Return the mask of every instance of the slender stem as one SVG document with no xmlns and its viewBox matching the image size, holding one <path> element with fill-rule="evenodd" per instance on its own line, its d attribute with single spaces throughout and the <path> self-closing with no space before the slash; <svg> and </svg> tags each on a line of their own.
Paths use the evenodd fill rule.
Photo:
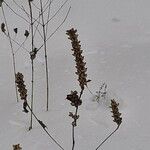
<svg viewBox="0 0 150 150">
<path fill-rule="evenodd" d="M 119 126 L 117 126 L 117 128 L 112 132 L 100 143 L 96 149 L 97 150 L 110 138 L 119 128 Z"/>
<path fill-rule="evenodd" d="M 71 7 L 69 7 L 69 8 L 66 15 L 64 19 L 61 23 L 49 36 L 46 40 L 47 41 L 55 34 L 64 23 L 66 20 L 68 16 L 71 9 Z M 37 51 L 39 51 L 44 45 L 43 43 L 38 49 Z"/>
<path fill-rule="evenodd" d="M 34 117 L 41 126 L 46 133 L 53 141 L 61 150 L 65 150 L 64 149 L 52 136 L 46 129 L 46 128 L 43 127 L 39 121 L 40 121 L 36 115 L 34 113 L 32 109 L 27 102 L 27 105 L 30 111 Z"/>
<path fill-rule="evenodd" d="M 16 72 L 16 64 L 14 51 L 12 41 L 10 36 L 9 29 L 7 22 L 7 21 L 4 10 L 3 5 L 2 6 L 2 11 L 5 22 L 6 28 L 7 28 L 9 43 L 10 43 L 11 51 L 12 56 L 13 66 L 14 77 L 15 78 Z M 17 83 L 16 85 L 15 79 L 14 80 L 15 86 L 15 90 L 16 94 L 17 102 L 19 101 L 18 98 Z"/>
<path fill-rule="evenodd" d="M 34 92 L 34 62 L 32 58 L 31 59 L 31 73 L 32 71 L 31 75 L 32 73 L 31 78 L 31 85 L 32 83 L 31 87 L 32 85 L 31 90 L 31 114 L 30 125 L 29 129 L 32 129 L 32 123 L 33 125 L 32 120 L 32 116 L 33 106 Z M 33 16 L 31 2 L 32 1 L 28 0 L 30 12 L 30 21 L 31 29 L 32 43 L 32 52 L 34 49 L 34 38 L 33 23 Z"/>
<path fill-rule="evenodd" d="M 75 144 L 75 127 L 77 127 L 72 124 L 72 150 L 74 150 Z M 78 107 L 77 105 L 75 112 L 75 116 L 77 116 L 78 112 Z M 80 94 L 79 98 L 80 100 L 83 93 L 83 89 L 82 88 Z M 77 119 L 73 121 L 75 121 L 75 125 L 77 120 Z"/>
<path fill-rule="evenodd" d="M 43 12 L 43 7 L 42 0 L 40 0 L 41 10 L 42 17 L 41 15 L 42 19 L 42 24 L 43 30 L 43 34 L 44 40 L 43 38 L 44 42 L 44 46 L 45 58 L 45 64 L 46 78 L 46 95 L 47 93 L 46 100 L 47 98 L 46 103 L 46 109 L 48 112 L 49 106 L 49 78 L 48 69 L 48 65 L 47 50 L 46 35 L 46 31 L 44 19 L 44 16 L 42 12 Z"/>
</svg>

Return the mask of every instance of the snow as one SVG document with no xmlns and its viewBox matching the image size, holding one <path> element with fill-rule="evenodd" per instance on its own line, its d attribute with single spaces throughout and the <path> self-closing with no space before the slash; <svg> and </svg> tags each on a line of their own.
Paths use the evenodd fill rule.
<svg viewBox="0 0 150 150">
<path fill-rule="evenodd" d="M 149 0 L 114 0 L 83 0 L 81 1 L 73 1 L 69 2 L 58 16 L 58 18 L 50 24 L 51 30 L 55 28 L 57 23 L 61 20 L 67 10 L 68 6 L 72 6 L 71 11 L 67 20 L 63 26 L 48 43 L 49 72 L 50 80 L 50 110 L 46 113 L 46 102 L 44 56 L 43 51 L 39 52 L 35 61 L 35 88 L 34 113 L 47 125 L 48 130 L 57 141 L 62 145 L 65 150 L 71 149 L 72 142 L 71 139 L 71 125 L 72 119 L 68 116 L 69 112 L 74 110 L 66 99 L 66 95 L 72 90 L 79 90 L 77 79 L 75 73 L 75 65 L 72 54 L 70 41 L 68 41 L 65 32 L 72 27 L 77 28 L 87 64 L 88 72 L 88 78 L 92 80 L 88 86 L 94 94 L 104 81 L 108 87 L 109 100 L 114 97 L 120 104 L 120 111 L 122 114 L 123 121 L 121 126 L 114 136 L 109 139 L 101 148 L 104 150 L 145 150 L 149 148 L 150 130 L 150 117 L 148 117 L 150 103 L 149 99 L 150 97 L 149 86 L 150 78 L 150 17 Z M 0 128 L 0 150 L 8 150 L 12 149 L 12 145 L 20 143 L 23 150 L 59 150 L 59 148 L 42 130 L 38 123 L 34 119 L 33 129 L 28 131 L 30 115 L 22 112 L 22 101 L 16 102 L 14 86 L 14 81 L 11 52 L 7 38 L 0 32 L 1 51 L 0 52 L 0 93 L 1 97 L 0 106 L 0 117 L 1 121 Z M 95 150 L 96 146 L 112 131 L 116 128 L 112 115 L 108 106 L 103 104 L 92 101 L 92 96 L 86 88 L 82 98 L 83 102 L 79 109 L 79 113 L 80 117 L 77 124 L 76 131 L 76 141 L 75 150 Z M 30 101 L 30 94 L 31 74 L 29 54 L 25 50 L 21 50 L 16 53 L 17 63 L 17 71 L 21 72 L 25 75 L 25 80 L 28 90 L 28 101 Z M 10 16 L 10 11 L 6 11 L 11 27 L 19 26 L 22 34 L 25 28 L 24 21 L 20 22 L 17 16 Z M 55 2 L 55 6 L 63 2 L 60 0 Z M 0 14 L 1 22 L 3 22 L 2 12 Z M 18 19 L 15 23 L 13 19 Z M 16 39 L 22 41 L 21 39 Z"/>
</svg>

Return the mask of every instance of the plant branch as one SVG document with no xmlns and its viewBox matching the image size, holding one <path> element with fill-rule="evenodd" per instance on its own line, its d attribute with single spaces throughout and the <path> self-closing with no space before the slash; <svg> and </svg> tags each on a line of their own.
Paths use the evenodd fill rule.
<svg viewBox="0 0 150 150">
<path fill-rule="evenodd" d="M 15 78 L 16 70 L 16 63 L 14 51 L 12 42 L 11 37 L 9 32 L 9 28 L 7 22 L 7 21 L 4 10 L 3 5 L 0 7 L 2 7 L 2 11 L 6 26 L 8 35 L 9 42 L 10 44 L 12 57 L 13 65 L 14 78 Z M 16 93 L 17 103 L 19 101 L 18 98 L 18 94 L 16 82 L 15 83 L 15 89 Z M 5 32 L 5 34 L 6 34 L 6 33 Z"/>
<path fill-rule="evenodd" d="M 96 149 L 97 150 L 110 138 L 119 128 L 119 124 L 116 129 L 112 132 L 100 143 Z"/>
</svg>

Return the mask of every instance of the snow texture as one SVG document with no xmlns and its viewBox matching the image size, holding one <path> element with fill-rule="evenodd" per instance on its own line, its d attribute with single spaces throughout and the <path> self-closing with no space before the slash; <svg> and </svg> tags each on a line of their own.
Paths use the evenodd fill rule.
<svg viewBox="0 0 150 150">
<path fill-rule="evenodd" d="M 75 0 L 68 3 L 54 21 L 50 25 L 50 32 L 59 24 L 70 5 L 72 6 L 71 11 L 64 25 L 48 42 L 48 49 L 50 85 L 50 110 L 46 113 L 46 99 L 45 80 L 44 57 L 44 51 L 39 52 L 35 61 L 35 71 L 36 77 L 35 90 L 34 111 L 39 118 L 47 125 L 49 131 L 56 140 L 63 146 L 65 150 L 70 150 L 72 145 L 71 136 L 71 125 L 72 119 L 68 116 L 69 112 L 74 110 L 66 99 L 66 95 L 72 90 L 79 90 L 77 79 L 75 73 L 75 65 L 71 50 L 71 45 L 65 33 L 69 29 L 73 27 L 77 29 L 86 61 L 88 70 L 88 78 L 92 80 L 88 85 L 90 90 L 95 94 L 99 87 L 104 81 L 107 85 L 107 96 L 103 104 L 102 99 L 98 102 L 92 100 L 93 98 L 87 88 L 82 98 L 83 103 L 79 109 L 79 113 L 80 117 L 76 129 L 76 141 L 75 150 L 94 150 L 100 141 L 102 141 L 110 132 L 116 128 L 116 124 L 112 120 L 109 105 L 110 99 L 114 98 L 120 105 L 120 111 L 122 114 L 123 121 L 121 126 L 117 133 L 104 144 L 101 149 L 106 150 L 148 150 L 150 146 L 150 115 L 150 84 L 150 14 L 150 0 L 85 0 L 79 1 Z M 1 84 L 0 93 L 1 97 L 0 104 L 0 150 L 12 150 L 12 145 L 20 143 L 24 150 L 59 150 L 59 148 L 42 130 L 38 123 L 34 119 L 33 129 L 28 131 L 30 115 L 22 112 L 22 101 L 16 102 L 11 52 L 7 38 L 0 32 L 0 86 Z M 31 68 L 29 54 L 24 50 L 20 49 L 16 54 L 17 62 L 17 71 L 23 72 L 28 91 L 28 101 L 30 101 L 31 73 Z M 9 27 L 15 28 L 17 25 L 22 35 L 26 27 L 25 22 L 20 20 L 17 16 L 13 15 L 7 7 L 5 11 L 9 23 Z M 62 0 L 57 0 L 54 4 L 52 12 L 56 10 L 62 4 Z M 1 24 L 3 22 L 2 11 L 0 13 Z M 13 31 L 12 34 L 18 41 L 24 40 L 14 36 Z"/>
</svg>

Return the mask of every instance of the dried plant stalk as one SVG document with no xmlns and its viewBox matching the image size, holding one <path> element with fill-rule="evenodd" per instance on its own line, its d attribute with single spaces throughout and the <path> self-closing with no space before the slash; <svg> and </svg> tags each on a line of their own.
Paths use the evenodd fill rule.
<svg viewBox="0 0 150 150">
<path fill-rule="evenodd" d="M 96 149 L 97 150 L 112 136 L 119 128 L 122 122 L 122 118 L 120 117 L 121 115 L 121 113 L 119 113 L 119 108 L 118 110 L 119 103 L 117 103 L 114 99 L 112 100 L 111 101 L 111 106 L 109 107 L 113 110 L 111 111 L 113 114 L 112 118 L 113 116 L 114 120 L 113 121 L 117 124 L 117 128 L 112 132 L 100 143 Z"/>
<path fill-rule="evenodd" d="M 27 89 L 25 88 L 26 86 L 24 83 L 24 79 L 22 78 L 24 78 L 23 74 L 18 72 L 16 75 L 16 82 L 18 89 L 18 91 L 20 94 L 21 99 L 24 100 L 23 106 L 24 112 L 28 113 L 26 112 L 28 112 L 27 108 L 28 108 L 34 117 L 46 133 L 53 142 L 62 150 L 64 150 L 64 149 L 52 136 L 47 130 L 47 126 L 40 120 L 38 118 L 34 113 L 32 109 L 29 105 L 27 101 Z"/>
<path fill-rule="evenodd" d="M 44 48 L 45 56 L 45 64 L 46 78 L 46 91 L 47 95 L 46 100 L 46 109 L 48 112 L 49 106 L 49 81 L 48 66 L 48 62 L 47 49 L 46 34 L 46 28 L 44 20 L 43 9 L 43 5 L 42 0 L 40 0 L 41 10 L 42 23 L 43 33 Z"/>
<path fill-rule="evenodd" d="M 28 0 L 29 7 L 30 13 L 30 19 L 31 33 L 31 39 L 32 37 L 31 46 L 32 44 L 31 49 L 31 54 L 30 52 L 31 60 L 31 75 L 32 73 L 31 78 L 31 85 L 32 83 L 31 87 L 32 85 L 31 90 L 31 112 L 30 125 L 29 130 L 33 129 L 32 128 L 32 123 L 33 125 L 32 120 L 33 120 L 32 117 L 33 119 L 32 115 L 33 107 L 34 93 L 34 59 L 36 55 L 36 51 L 34 49 L 34 33 L 33 29 L 34 31 L 33 22 L 33 15 L 31 2 L 34 0 Z"/>
<path fill-rule="evenodd" d="M 84 63 L 84 56 L 82 56 L 82 52 L 80 42 L 78 39 L 77 29 L 76 31 L 73 27 L 72 29 L 66 31 L 66 33 L 69 37 L 67 38 L 71 40 L 73 55 L 75 58 L 77 72 L 75 73 L 78 75 L 78 79 L 79 85 L 81 89 L 79 96 L 77 91 L 71 91 L 71 94 L 67 95 L 67 100 L 71 101 L 71 105 L 75 107 L 75 113 L 74 115 L 71 111 L 69 114 L 69 116 L 73 118 L 74 121 L 72 123 L 72 150 L 74 150 L 75 144 L 75 128 L 77 125 L 77 120 L 79 117 L 78 112 L 78 108 L 82 103 L 81 97 L 83 93 L 85 85 L 86 87 L 88 82 L 91 80 L 87 80 L 87 73 L 86 75 L 87 68 L 85 67 L 86 63 L 85 61 Z"/>
<path fill-rule="evenodd" d="M 0 6 L 2 9 L 2 11 L 5 23 L 2 23 L 1 25 L 1 29 L 2 31 L 8 38 L 10 45 L 12 57 L 13 69 L 14 77 L 15 79 L 16 69 L 16 61 L 13 47 L 12 40 L 11 36 L 10 35 L 9 28 L 7 22 L 7 21 L 4 10 L 2 3 L 5 1 L 1 0 L 0 1 Z M 18 98 L 17 86 L 14 80 L 15 85 L 15 89 L 17 102 L 19 101 Z M 6 32 L 7 30 L 7 34 Z"/>
</svg>

